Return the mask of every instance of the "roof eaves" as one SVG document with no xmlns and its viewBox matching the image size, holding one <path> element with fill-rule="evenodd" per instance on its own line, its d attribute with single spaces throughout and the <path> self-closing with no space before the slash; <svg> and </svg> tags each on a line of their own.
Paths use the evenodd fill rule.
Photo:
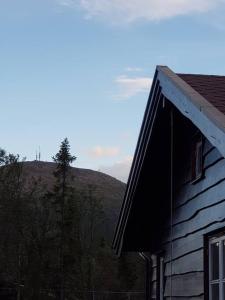
<svg viewBox="0 0 225 300">
<path fill-rule="evenodd" d="M 188 84 L 175 73 L 166 66 L 157 66 L 152 86 L 141 129 L 129 177 L 122 207 L 116 229 L 113 242 L 113 248 L 118 255 L 122 251 L 123 243 L 123 239 L 131 206 L 137 183 L 139 179 L 140 169 L 140 161 L 143 160 L 144 149 L 147 147 L 149 139 L 148 140 L 143 138 L 146 133 L 146 129 L 151 121 L 151 113 L 150 115 L 151 106 L 154 96 L 154 89 L 156 85 L 156 81 L 160 83 L 161 91 L 163 95 L 172 103 L 176 106 L 178 110 L 195 124 L 209 140 L 220 152 L 225 158 L 225 115 L 216 108 Z"/>
<path fill-rule="evenodd" d="M 225 158 L 225 115 L 221 112 L 194 89 L 176 74 L 167 67 L 165 66 L 157 66 L 158 76 L 159 81 L 162 88 L 162 92 L 166 98 L 176 106 L 180 112 L 192 121 L 218 150 Z"/>
<path fill-rule="evenodd" d="M 147 139 L 148 141 L 150 136 L 146 137 L 146 132 L 152 119 L 152 114 L 151 116 L 152 108 L 152 103 L 154 99 L 157 89 L 161 90 L 157 82 L 157 70 L 156 70 L 153 81 L 151 89 L 143 120 L 138 140 L 135 152 L 134 158 L 128 180 L 123 203 L 122 206 L 113 241 L 112 247 L 119 256 L 121 254 L 123 242 L 123 238 L 129 214 L 131 207 L 132 201 L 136 186 L 138 181 L 141 161 L 143 162 L 145 151 L 146 146 L 147 148 Z"/>
</svg>

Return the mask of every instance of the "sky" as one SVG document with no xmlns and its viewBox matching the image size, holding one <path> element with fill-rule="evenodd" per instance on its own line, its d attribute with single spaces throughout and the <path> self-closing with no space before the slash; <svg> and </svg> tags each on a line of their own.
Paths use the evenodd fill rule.
<svg viewBox="0 0 225 300">
<path fill-rule="evenodd" d="M 102 171 L 126 182 L 134 153 L 156 65 L 168 65 L 174 72 L 187 73 L 218 74 L 225 75 L 225 0 L 14 0 L 0 0 L 0 104 L 1 124 L 0 129 L 1 147 L 12 153 L 17 153 L 29 160 L 33 160 L 40 146 L 41 152 L 41 160 L 50 162 L 58 150 L 61 142 L 66 136 L 69 140 L 72 154 L 78 156 L 73 166 Z"/>
</svg>

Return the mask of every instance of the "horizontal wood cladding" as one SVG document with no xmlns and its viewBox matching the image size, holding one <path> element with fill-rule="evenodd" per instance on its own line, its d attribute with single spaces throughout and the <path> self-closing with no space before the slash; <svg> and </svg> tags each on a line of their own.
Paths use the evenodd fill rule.
<svg viewBox="0 0 225 300">
<path fill-rule="evenodd" d="M 203 175 L 201 179 L 200 180 L 204 178 L 204 174 L 206 170 L 215 164 L 219 161 L 223 159 L 223 158 L 217 149 L 213 146 L 206 140 L 203 143 Z M 179 177 L 176 178 L 176 184 L 175 189 L 179 191 L 179 190 L 183 188 L 183 186 L 192 184 L 192 180 L 190 176 L 190 170 L 191 166 L 190 165 L 191 161 L 191 157 L 189 156 L 185 157 L 185 163 L 184 161 L 184 157 L 183 159 L 180 163 L 180 164 L 184 164 L 185 168 L 182 168 L 182 172 L 180 172 Z M 186 151 L 189 152 L 190 150 L 187 145 L 187 147 Z"/>
<path fill-rule="evenodd" d="M 204 273 L 202 272 L 198 272 L 194 273 L 190 273 L 182 275 L 175 276 L 169 277 L 166 278 L 165 289 L 164 296 L 167 297 L 171 296 L 174 297 L 198 297 L 203 295 L 204 293 Z"/>
<path fill-rule="evenodd" d="M 194 272 L 202 272 L 204 271 L 203 260 L 203 248 L 199 250 L 194 252 L 192 252 L 187 255 L 172 260 L 172 264 L 171 266 L 171 261 L 168 261 L 165 265 L 165 276 L 170 276 L 172 271 L 172 275 L 176 275 Z"/>
<path fill-rule="evenodd" d="M 173 255 L 172 255 L 174 260 L 180 257 L 188 255 L 193 252 L 198 251 L 203 247 L 203 236 L 202 232 L 197 232 L 196 234 L 190 235 L 183 239 L 179 239 L 174 241 L 172 246 L 173 250 L 172 251 Z M 170 243 L 166 243 L 164 246 L 164 258 L 166 262 L 170 261 L 171 255 L 171 247 Z"/>
<path fill-rule="evenodd" d="M 180 224 L 188 221 L 198 216 L 200 212 L 209 208 L 217 205 L 224 201 L 225 201 L 225 179 L 224 181 L 220 181 L 217 185 L 211 186 L 213 187 L 200 194 L 196 197 L 177 209 L 173 219 L 173 225 L 176 226 Z"/>
<path fill-rule="evenodd" d="M 216 148 L 214 148 L 208 152 L 207 155 L 204 156 L 204 160 L 203 163 L 204 169 L 208 169 L 209 167 L 213 165 L 218 161 L 223 159 L 223 158 L 219 152 Z"/>
<path fill-rule="evenodd" d="M 176 194 L 175 196 L 176 200 L 175 205 L 175 209 L 177 209 L 181 206 L 187 204 L 188 202 L 193 200 L 213 187 L 221 182 L 225 180 L 225 159 L 222 159 L 212 166 L 206 170 L 205 174 L 205 178 L 201 180 L 195 184 L 187 184 L 180 189 Z"/>
<path fill-rule="evenodd" d="M 174 204 L 172 228 L 170 219 L 164 220 L 165 226 L 161 240 L 161 248 L 164 259 L 164 278 L 165 282 L 164 299 L 189 299 L 204 300 L 204 235 L 212 231 L 225 226 L 225 160 L 215 147 L 214 147 L 206 140 L 204 140 L 203 155 L 204 177 L 196 183 L 185 182 L 180 186 L 175 186 Z M 157 268 L 153 267 L 153 284 L 157 285 L 156 272 Z M 180 184 L 180 180 L 176 183 Z"/>
<path fill-rule="evenodd" d="M 204 270 L 204 257 L 203 248 L 202 248 L 197 251 L 192 252 L 180 257 L 173 259 L 172 260 L 172 266 L 171 264 L 171 260 L 166 261 L 164 267 L 164 276 L 169 277 L 170 277 L 172 271 L 172 276 L 184 275 L 190 273 L 194 274 L 197 272 L 203 272 Z M 151 277 L 152 282 L 156 282 L 157 280 L 157 267 L 153 267 L 152 272 L 152 279 Z"/>
<path fill-rule="evenodd" d="M 215 206 L 211 207 L 210 206 L 207 210 L 203 210 L 199 212 L 198 217 L 192 219 L 187 222 L 180 224 L 174 228 L 173 229 L 173 241 L 182 238 L 184 238 L 191 234 L 195 233 L 199 231 L 207 228 L 215 224 L 220 223 L 224 223 L 225 221 L 225 202 L 223 202 Z M 169 242 L 169 236 L 167 241 Z"/>
<path fill-rule="evenodd" d="M 202 235 L 202 238 L 204 234 L 208 234 L 208 233 L 218 229 L 223 228 L 225 227 L 225 217 L 224 219 L 216 220 L 215 220 L 212 222 L 203 227 L 199 228 L 195 231 L 185 233 L 185 234 L 178 237 L 173 238 L 172 243 L 173 241 L 173 244 L 178 241 L 182 240 L 186 240 L 188 238 L 186 237 L 191 237 L 195 235 L 196 234 Z M 164 246 L 169 244 L 170 242 L 169 238 L 166 242 L 166 239 L 163 244 L 164 244 Z M 203 246 L 203 241 L 202 244 Z"/>
<path fill-rule="evenodd" d="M 204 300 L 204 295 L 197 295 L 199 296 L 189 297 L 184 296 L 172 297 L 169 296 L 163 298 L 166 300 L 168 300 L 166 299 L 171 300 Z"/>
<path fill-rule="evenodd" d="M 214 149 L 216 148 L 205 138 L 204 137 L 203 150 L 203 155 L 205 156 L 209 153 Z"/>
</svg>

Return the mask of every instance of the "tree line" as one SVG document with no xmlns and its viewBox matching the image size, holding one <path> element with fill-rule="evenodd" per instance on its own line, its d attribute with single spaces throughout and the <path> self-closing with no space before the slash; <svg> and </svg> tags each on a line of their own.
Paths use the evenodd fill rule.
<svg viewBox="0 0 225 300">
<path fill-rule="evenodd" d="M 124 256 L 120 259 L 116 258 L 111 251 L 110 245 L 97 228 L 104 226 L 104 213 L 101 201 L 96 197 L 94 185 L 88 184 L 85 191 L 80 191 L 72 184 L 71 165 L 77 158 L 70 153 L 70 147 L 68 139 L 64 139 L 61 144 L 59 150 L 53 158 L 56 166 L 54 173 L 54 186 L 50 189 L 41 178 L 29 180 L 24 175 L 24 168 L 25 160 L 16 155 L 10 154 L 0 148 L 0 234 L 1 238 L 0 247 L 0 299 L 33 300 L 77 300 L 88 299 L 89 291 L 98 290 L 131 290 L 138 286 L 138 273 L 135 269 L 135 262 L 128 256 Z"/>
</svg>

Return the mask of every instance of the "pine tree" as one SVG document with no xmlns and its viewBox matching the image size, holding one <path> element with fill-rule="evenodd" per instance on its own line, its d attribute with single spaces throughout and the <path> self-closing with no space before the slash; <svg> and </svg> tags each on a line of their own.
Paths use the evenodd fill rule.
<svg viewBox="0 0 225 300">
<path fill-rule="evenodd" d="M 66 212 L 66 208 L 67 202 L 70 197 L 69 193 L 70 191 L 69 187 L 70 175 L 70 166 L 72 162 L 76 160 L 76 157 L 70 154 L 70 147 L 69 142 L 66 137 L 62 142 L 60 146 L 59 152 L 52 158 L 57 165 L 54 174 L 56 181 L 54 192 L 55 196 L 55 205 L 57 208 L 59 218 L 58 222 L 59 234 L 59 266 L 60 296 L 60 300 L 64 300 L 65 298 L 65 243 L 66 245 L 65 236 L 65 224 L 66 218 L 65 216 Z"/>
</svg>

